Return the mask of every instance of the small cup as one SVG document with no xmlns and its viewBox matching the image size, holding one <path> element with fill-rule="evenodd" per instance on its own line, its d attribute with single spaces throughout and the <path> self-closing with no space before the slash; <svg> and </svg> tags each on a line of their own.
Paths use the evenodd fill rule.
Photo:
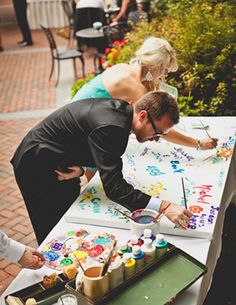
<svg viewBox="0 0 236 305">
<path fill-rule="evenodd" d="M 80 279 L 76 279 L 76 288 L 80 291 L 87 297 L 92 300 L 95 300 L 100 298 L 106 294 L 109 290 L 109 278 L 107 273 L 103 276 L 101 276 L 103 265 L 99 266 L 93 266 L 86 269 L 84 273 L 81 277 Z"/>
<path fill-rule="evenodd" d="M 93 23 L 93 28 L 98 31 L 102 28 L 103 24 L 100 22 L 98 21 Z"/>
<path fill-rule="evenodd" d="M 56 304 L 59 305 L 69 304 L 74 305 L 78 305 L 78 304 L 76 296 L 75 296 L 71 294 L 64 294 L 66 295 L 62 295 L 58 300 Z"/>
<path fill-rule="evenodd" d="M 155 235 L 159 233 L 159 219 L 158 221 L 154 223 L 152 220 L 158 215 L 158 212 L 150 209 L 138 209 L 140 210 L 135 210 L 131 215 L 132 219 L 135 219 L 132 221 L 130 221 L 130 227 L 131 233 L 137 235 L 139 238 L 143 233 L 144 229 L 151 229 L 153 235 L 154 234 Z M 137 221 L 148 220 L 149 216 L 151 221 L 147 223 L 141 223 Z"/>
</svg>

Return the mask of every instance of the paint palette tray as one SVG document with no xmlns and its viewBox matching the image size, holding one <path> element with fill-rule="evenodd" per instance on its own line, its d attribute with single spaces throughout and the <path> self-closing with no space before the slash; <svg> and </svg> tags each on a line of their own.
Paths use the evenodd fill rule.
<svg viewBox="0 0 236 305">
<path fill-rule="evenodd" d="M 7 296 L 6 295 L 5 300 L 6 304 L 10 305 L 13 304 L 22 304 L 24 305 L 28 299 L 33 298 L 35 299 L 37 303 L 35 304 L 40 305 L 50 305 L 55 304 L 60 297 L 61 296 L 66 293 L 68 293 L 66 288 L 65 287 L 66 282 L 67 284 L 68 279 L 65 278 L 63 274 L 58 274 L 59 281 L 58 282 L 55 286 L 47 289 L 43 287 L 43 282 L 40 282 L 13 293 L 8 296 L 10 296 L 14 298 L 14 297 L 18 299 L 18 301 L 12 303 L 6 299 L 9 297 Z"/>
<path fill-rule="evenodd" d="M 113 305 L 128 305 L 132 304 L 141 305 L 162 305 L 190 286 L 203 275 L 207 272 L 207 267 L 185 252 L 168 243 L 168 249 L 167 253 L 139 271 L 135 273 L 135 275 L 128 279 L 101 298 L 94 301 L 89 299 L 81 293 L 75 290 L 75 280 L 70 281 L 65 285 L 69 291 L 77 296 L 78 304 L 83 305 L 102 305 L 106 304 Z"/>
</svg>

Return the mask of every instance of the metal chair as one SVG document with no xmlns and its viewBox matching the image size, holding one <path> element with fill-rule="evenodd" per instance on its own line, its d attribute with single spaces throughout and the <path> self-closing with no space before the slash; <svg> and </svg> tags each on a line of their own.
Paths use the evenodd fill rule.
<svg viewBox="0 0 236 305">
<path fill-rule="evenodd" d="M 73 65 L 75 78 L 77 78 L 76 67 L 76 58 L 79 58 L 82 64 L 82 67 L 83 77 L 85 77 L 84 62 L 83 54 L 81 52 L 74 50 L 69 50 L 69 49 L 63 52 L 59 52 L 57 48 L 56 43 L 52 34 L 51 30 L 41 25 L 40 26 L 44 32 L 48 40 L 50 48 L 52 61 L 51 71 L 50 73 L 49 80 L 50 82 L 54 69 L 54 62 L 56 59 L 58 68 L 57 78 L 55 86 L 57 86 L 59 81 L 60 73 L 60 61 L 63 60 L 72 59 L 73 61 Z"/>
<path fill-rule="evenodd" d="M 70 46 L 74 35 L 74 16 L 73 3 L 70 1 L 62 0 L 61 2 L 64 12 L 67 17 L 68 21 L 69 33 L 69 37 L 68 46 Z"/>
</svg>

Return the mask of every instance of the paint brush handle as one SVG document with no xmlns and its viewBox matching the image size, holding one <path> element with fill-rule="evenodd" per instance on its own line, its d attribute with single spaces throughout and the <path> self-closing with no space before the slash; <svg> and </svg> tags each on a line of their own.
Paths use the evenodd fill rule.
<svg viewBox="0 0 236 305">
<path fill-rule="evenodd" d="M 117 240 L 116 239 L 113 243 L 112 247 L 107 260 L 104 265 L 101 273 L 101 276 L 104 276 L 106 273 L 108 269 L 112 259 L 113 253 L 113 251 L 117 244 Z"/>
<path fill-rule="evenodd" d="M 135 221 L 133 218 L 128 215 L 127 215 L 123 212 L 115 208 L 113 209 L 115 210 L 124 216 L 132 220 L 133 221 Z"/>
<path fill-rule="evenodd" d="M 200 122 L 204 130 L 209 138 L 211 138 L 210 134 L 208 133 L 207 129 L 204 125 L 202 121 L 200 119 Z"/>
<path fill-rule="evenodd" d="M 80 268 L 82 269 L 83 273 L 85 273 L 85 271 L 79 259 L 75 256 L 76 259 L 78 263 Z"/>
<path fill-rule="evenodd" d="M 187 204 L 186 194 L 185 189 L 183 177 L 181 177 L 182 187 L 183 191 L 184 199 L 185 208 L 188 209 Z"/>
<path fill-rule="evenodd" d="M 168 209 L 171 204 L 170 202 L 166 207 L 161 210 L 157 216 L 153 219 L 153 223 L 156 223 L 160 216 Z"/>
</svg>

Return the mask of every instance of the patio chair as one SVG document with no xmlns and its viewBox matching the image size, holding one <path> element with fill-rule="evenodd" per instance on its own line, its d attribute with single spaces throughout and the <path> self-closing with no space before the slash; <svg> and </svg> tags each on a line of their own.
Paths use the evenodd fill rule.
<svg viewBox="0 0 236 305">
<path fill-rule="evenodd" d="M 80 52 L 76 50 L 72 50 L 68 49 L 63 52 L 59 52 L 56 45 L 53 35 L 50 29 L 40 25 L 48 40 L 50 48 L 51 54 L 52 64 L 49 79 L 50 82 L 54 69 L 54 65 L 55 59 L 57 62 L 58 70 L 56 83 L 55 86 L 57 86 L 59 81 L 60 75 L 60 62 L 61 60 L 65 60 L 72 59 L 73 61 L 73 65 L 75 78 L 77 78 L 76 65 L 76 58 L 80 59 L 82 65 L 82 69 L 83 77 L 85 77 L 84 62 L 83 54 Z"/>
<path fill-rule="evenodd" d="M 74 11 L 72 6 L 73 4 L 69 2 L 71 1 L 62 0 L 61 2 L 64 12 L 67 17 L 68 21 L 69 33 L 69 37 L 68 46 L 72 45 L 71 44 L 71 42 L 74 36 Z"/>
</svg>

